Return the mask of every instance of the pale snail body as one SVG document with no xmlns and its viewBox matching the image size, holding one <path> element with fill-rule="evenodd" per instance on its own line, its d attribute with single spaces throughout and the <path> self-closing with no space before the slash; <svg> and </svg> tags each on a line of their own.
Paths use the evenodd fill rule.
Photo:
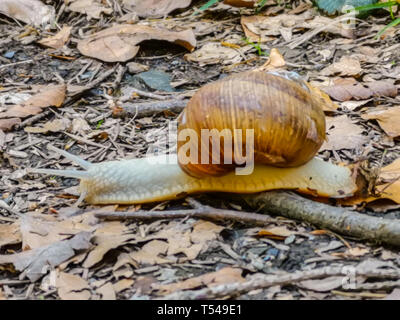
<svg viewBox="0 0 400 320">
<path fill-rule="evenodd" d="M 253 173 L 249 175 L 236 175 L 232 172 L 220 177 L 207 177 L 200 179 L 189 176 L 182 171 L 178 164 L 176 155 L 169 155 L 167 163 L 161 163 L 155 157 L 151 159 L 145 158 L 97 163 L 91 164 L 61 150 L 53 148 L 51 149 L 58 152 L 86 167 L 87 171 L 39 169 L 31 169 L 32 172 L 72 177 L 81 179 L 80 188 L 82 196 L 88 203 L 97 204 L 133 204 L 176 199 L 189 194 L 204 192 L 252 193 L 277 189 L 294 189 L 301 192 L 326 197 L 338 198 L 351 196 L 355 192 L 356 188 L 349 168 L 335 165 L 316 158 L 297 168 L 280 168 L 263 165 L 255 165 Z"/>
<path fill-rule="evenodd" d="M 347 197 L 353 195 L 357 188 L 349 168 L 335 165 L 313 157 L 321 145 L 325 136 L 325 121 L 323 112 L 319 105 L 325 102 L 319 97 L 313 95 L 304 83 L 272 74 L 266 74 L 259 71 L 252 71 L 232 76 L 201 88 L 192 98 L 184 112 L 178 130 L 189 127 L 198 130 L 211 127 L 220 130 L 225 127 L 234 128 L 251 128 L 255 129 L 255 163 L 253 172 L 248 175 L 236 175 L 231 165 L 212 165 L 196 164 L 182 165 L 176 155 L 160 156 L 168 161 L 160 161 L 158 157 L 106 162 L 92 164 L 62 150 L 52 147 L 50 148 L 82 166 L 87 171 L 38 169 L 31 169 L 32 172 L 80 178 L 81 199 L 93 204 L 133 204 L 176 199 L 192 193 L 212 192 L 252 193 L 277 189 L 294 189 L 304 193 L 333 198 Z M 178 140 L 178 155 L 180 146 Z"/>
</svg>

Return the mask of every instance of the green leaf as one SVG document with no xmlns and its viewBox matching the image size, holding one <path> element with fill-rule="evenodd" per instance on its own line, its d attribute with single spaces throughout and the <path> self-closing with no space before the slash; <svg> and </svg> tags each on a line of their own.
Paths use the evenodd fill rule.
<svg viewBox="0 0 400 320">
<path fill-rule="evenodd" d="M 398 18 L 394 20 L 386 26 L 381 30 L 378 33 L 375 37 L 375 39 L 379 38 L 388 28 L 398 26 L 396 25 L 400 24 L 400 18 Z"/>
</svg>

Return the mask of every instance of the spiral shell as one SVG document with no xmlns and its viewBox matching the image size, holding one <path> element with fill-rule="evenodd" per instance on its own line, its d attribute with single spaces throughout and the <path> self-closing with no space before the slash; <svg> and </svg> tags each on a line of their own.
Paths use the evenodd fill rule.
<svg viewBox="0 0 400 320">
<path fill-rule="evenodd" d="M 193 96 L 179 119 L 178 132 L 178 160 L 181 168 L 191 176 L 202 177 L 207 175 L 216 176 L 222 175 L 241 165 L 237 160 L 237 155 L 244 157 L 246 149 L 254 148 L 253 158 L 255 162 L 280 167 L 293 167 L 302 165 L 314 157 L 325 139 L 325 118 L 322 106 L 324 102 L 322 98 L 312 93 L 302 81 L 289 79 L 284 75 L 258 70 L 239 73 L 206 85 L 198 90 Z M 210 152 L 207 156 L 203 156 L 203 160 L 208 158 L 208 162 L 200 161 L 202 148 L 212 150 L 212 139 L 202 139 L 202 129 L 215 129 L 219 132 L 227 128 L 231 133 L 231 137 L 240 137 L 235 134 L 235 129 L 241 129 L 241 139 L 233 139 L 231 155 L 229 149 L 224 149 L 224 139 L 220 139 L 218 154 Z M 246 129 L 253 129 L 253 144 L 246 147 L 248 136 Z M 185 140 L 179 135 L 189 129 L 196 133 L 196 137 L 184 135 Z M 187 161 L 187 157 L 196 161 Z M 232 158 L 232 163 L 225 160 Z"/>
</svg>

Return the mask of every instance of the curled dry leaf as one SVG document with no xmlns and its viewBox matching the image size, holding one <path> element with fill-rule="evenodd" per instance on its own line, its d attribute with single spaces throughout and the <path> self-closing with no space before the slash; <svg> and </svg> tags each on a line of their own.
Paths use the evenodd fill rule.
<svg viewBox="0 0 400 320">
<path fill-rule="evenodd" d="M 182 46 L 191 52 L 196 45 L 196 40 L 193 31 L 188 29 L 183 31 L 177 32 L 140 25 L 126 25 L 116 25 L 94 34 L 85 39 L 78 42 L 78 50 L 84 55 L 102 60 L 108 62 L 125 62 L 135 57 L 140 47 L 137 45 L 144 40 L 163 40 L 175 43 Z"/>
<path fill-rule="evenodd" d="M 68 26 L 64 26 L 58 33 L 53 36 L 48 37 L 38 41 L 38 43 L 44 46 L 55 49 L 59 49 L 63 47 L 64 45 L 69 39 L 72 28 Z"/>
<path fill-rule="evenodd" d="M 384 80 L 364 83 L 360 83 L 354 80 L 354 81 L 342 83 L 339 83 L 329 87 L 324 87 L 320 88 L 325 92 L 332 98 L 338 101 L 347 101 L 353 99 L 360 100 L 364 100 L 369 98 L 373 96 L 384 96 L 397 97 L 397 88 L 392 82 Z"/>
<path fill-rule="evenodd" d="M 359 75 L 362 71 L 362 69 L 360 63 L 357 59 L 345 56 L 344 56 L 337 62 L 336 62 L 325 68 L 320 72 L 321 75 L 328 76 L 338 74 L 344 76 L 355 76 Z"/>
<path fill-rule="evenodd" d="M 10 106 L 7 111 L 0 113 L 0 119 L 5 118 L 24 118 L 33 115 L 39 114 L 42 110 L 44 108 L 52 106 L 60 107 L 63 103 L 65 99 L 66 89 L 65 83 L 60 85 L 52 85 L 42 88 L 38 93 L 34 95 L 23 103 L 16 105 Z"/>
<path fill-rule="evenodd" d="M 272 48 L 268 59 L 262 67 L 261 65 L 261 69 L 268 71 L 279 69 L 285 66 L 286 63 L 285 62 L 284 58 L 277 48 Z"/>
<path fill-rule="evenodd" d="M 37 27 L 50 23 L 54 20 L 55 15 L 55 11 L 53 7 L 45 5 L 39 0 L 0 0 L 0 13 L 28 24 L 31 24 Z"/>
<path fill-rule="evenodd" d="M 242 276 L 242 269 L 227 267 L 215 272 L 207 273 L 203 275 L 185 280 L 180 282 L 170 284 L 162 285 L 156 284 L 152 287 L 159 291 L 158 293 L 164 295 L 172 293 L 179 290 L 184 290 L 193 289 L 205 286 L 211 287 L 212 286 L 240 282 L 244 282 L 245 280 Z"/>
<path fill-rule="evenodd" d="M 163 17 L 167 15 L 171 12 L 177 9 L 181 8 L 185 8 L 189 6 L 192 0 L 123 0 L 122 3 L 124 8 L 130 11 L 134 12 L 140 17 L 146 18 L 149 17 L 155 18 L 159 17 Z"/>
<path fill-rule="evenodd" d="M 326 117 L 327 142 L 326 140 L 319 151 L 329 150 L 352 149 L 357 149 L 361 148 L 364 143 L 368 142 L 367 136 L 362 135 L 363 129 L 362 127 L 357 125 L 349 118 L 345 115 L 335 117 Z"/>
<path fill-rule="evenodd" d="M 400 136 L 400 106 L 393 107 L 387 107 L 379 108 L 381 107 L 370 109 L 365 113 L 361 115 L 361 118 L 370 120 L 372 119 L 377 120 L 378 124 L 384 131 L 387 135 L 393 138 Z"/>
<path fill-rule="evenodd" d="M 68 0 L 65 2 L 69 3 L 68 9 L 72 11 L 80 13 L 85 14 L 90 18 L 96 19 L 100 19 L 101 13 L 110 14 L 113 12 L 112 8 L 106 7 L 103 5 L 104 1 L 98 0 Z"/>
</svg>

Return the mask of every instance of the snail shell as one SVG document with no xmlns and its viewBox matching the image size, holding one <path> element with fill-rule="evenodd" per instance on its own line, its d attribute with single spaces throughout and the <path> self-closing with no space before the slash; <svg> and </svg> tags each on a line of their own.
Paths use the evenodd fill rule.
<svg viewBox="0 0 400 320">
<path fill-rule="evenodd" d="M 194 94 L 180 118 L 178 128 L 178 160 L 181 168 L 188 174 L 195 177 L 216 176 L 225 174 L 238 166 L 234 153 L 239 151 L 243 157 L 246 150 L 246 129 L 254 129 L 254 162 L 281 167 L 296 167 L 308 162 L 317 153 L 325 138 L 325 118 L 322 106 L 324 102 L 322 98 L 312 93 L 305 84 L 297 79 L 293 81 L 286 76 L 259 70 L 254 70 L 236 74 L 202 87 Z M 216 129 L 220 132 L 225 129 L 231 130 L 233 136 L 234 129 L 242 129 L 242 140 L 233 141 L 231 163 L 225 162 L 223 138 L 220 142 L 219 154 L 215 155 L 211 151 L 208 157 L 208 163 L 201 163 L 201 148 L 208 144 L 208 150 L 212 150 L 212 138 L 205 141 L 201 137 L 202 129 Z M 197 141 L 191 137 L 184 140 L 179 138 L 184 129 L 193 129 L 197 134 Z M 181 161 L 185 157 L 194 161 Z M 188 143 L 194 148 L 189 150 Z M 218 161 L 213 162 L 213 155 Z"/>
</svg>

